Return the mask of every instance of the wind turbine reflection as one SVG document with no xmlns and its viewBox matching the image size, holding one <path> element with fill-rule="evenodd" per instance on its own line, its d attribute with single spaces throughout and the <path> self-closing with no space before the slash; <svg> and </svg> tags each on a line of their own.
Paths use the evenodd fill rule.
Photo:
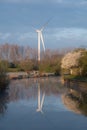
<svg viewBox="0 0 87 130">
<path fill-rule="evenodd" d="M 42 109 L 43 107 L 45 95 L 45 92 L 43 92 L 42 96 L 42 100 L 41 97 L 40 84 L 38 82 L 38 107 L 36 111 L 39 112 L 43 113 Z"/>
</svg>

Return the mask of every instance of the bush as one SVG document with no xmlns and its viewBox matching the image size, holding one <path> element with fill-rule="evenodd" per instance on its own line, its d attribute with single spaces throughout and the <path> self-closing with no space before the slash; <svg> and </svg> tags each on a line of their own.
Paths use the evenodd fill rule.
<svg viewBox="0 0 87 130">
<path fill-rule="evenodd" d="M 81 58 L 80 57 L 79 64 L 82 69 L 81 72 L 82 77 L 83 76 L 87 76 L 87 52 L 86 50 Z"/>
<path fill-rule="evenodd" d="M 9 82 L 9 80 L 6 74 L 7 70 L 7 62 L 5 61 L 0 61 L 0 90 L 5 89 Z"/>
<path fill-rule="evenodd" d="M 61 65 L 62 70 L 67 70 L 71 73 L 69 74 L 80 76 L 87 76 L 87 50 L 85 49 L 78 49 L 73 51 L 69 53 L 68 53 L 64 56 L 62 60 Z"/>
</svg>

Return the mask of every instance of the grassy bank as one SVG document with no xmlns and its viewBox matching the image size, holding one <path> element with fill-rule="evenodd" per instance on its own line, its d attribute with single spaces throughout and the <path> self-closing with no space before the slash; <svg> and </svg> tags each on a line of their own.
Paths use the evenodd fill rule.
<svg viewBox="0 0 87 130">
<path fill-rule="evenodd" d="M 72 80 L 76 81 L 87 82 L 87 77 L 85 76 L 86 77 L 82 76 L 69 75 L 63 75 L 64 80 L 69 80 L 74 81 Z"/>
</svg>

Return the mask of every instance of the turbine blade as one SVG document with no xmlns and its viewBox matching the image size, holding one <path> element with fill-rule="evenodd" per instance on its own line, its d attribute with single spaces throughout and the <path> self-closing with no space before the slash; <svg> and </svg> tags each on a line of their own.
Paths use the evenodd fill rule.
<svg viewBox="0 0 87 130">
<path fill-rule="evenodd" d="M 42 43 L 44 51 L 45 53 L 45 46 L 43 38 L 42 33 L 40 33 L 40 36 Z"/>
<path fill-rule="evenodd" d="M 40 61 L 40 37 L 41 37 L 39 32 L 37 33 L 38 35 L 38 61 Z"/>
<path fill-rule="evenodd" d="M 32 24 L 32 27 L 36 32 L 37 28 L 35 28 Z"/>
<path fill-rule="evenodd" d="M 38 111 L 40 108 L 40 84 L 38 84 Z"/>
<path fill-rule="evenodd" d="M 43 93 L 43 95 L 41 103 L 41 111 L 43 106 L 44 101 L 45 93 Z"/>
<path fill-rule="evenodd" d="M 42 27 L 40 30 L 43 31 L 43 30 L 48 24 L 52 18 L 50 18 Z"/>
</svg>

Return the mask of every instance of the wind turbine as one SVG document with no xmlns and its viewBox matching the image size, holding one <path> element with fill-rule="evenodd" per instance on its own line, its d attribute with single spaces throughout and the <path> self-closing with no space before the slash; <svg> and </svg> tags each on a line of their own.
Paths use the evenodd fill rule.
<svg viewBox="0 0 87 130">
<path fill-rule="evenodd" d="M 39 112 L 43 113 L 42 110 L 43 105 L 45 96 L 45 91 L 42 96 L 42 100 L 41 101 L 40 89 L 40 84 L 38 82 L 38 107 L 36 111 Z"/>
<path fill-rule="evenodd" d="M 40 61 L 40 45 L 42 41 L 43 48 L 45 53 L 45 46 L 43 38 L 42 32 L 44 28 L 43 26 L 40 30 L 36 30 L 36 31 L 38 35 L 38 61 Z"/>
<path fill-rule="evenodd" d="M 48 22 L 49 24 L 50 19 L 41 27 L 43 28 L 37 29 L 36 29 L 33 27 L 37 33 L 38 35 L 38 63 L 40 60 L 40 46 L 42 41 L 42 45 L 45 53 L 45 46 L 44 42 L 43 35 L 42 33 L 45 27 L 46 25 L 47 27 Z"/>
</svg>

